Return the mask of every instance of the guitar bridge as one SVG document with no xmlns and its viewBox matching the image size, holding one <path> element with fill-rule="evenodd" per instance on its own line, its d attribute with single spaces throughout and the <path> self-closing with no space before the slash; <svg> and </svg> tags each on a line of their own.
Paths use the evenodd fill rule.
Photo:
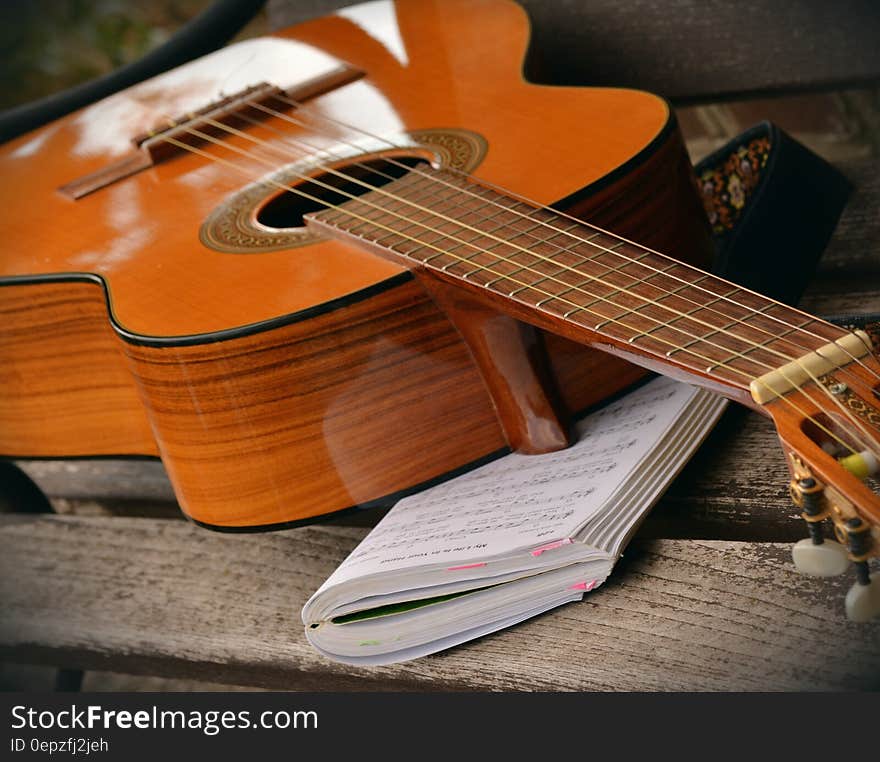
<svg viewBox="0 0 880 762">
<path fill-rule="evenodd" d="M 226 134 L 224 127 L 243 128 L 251 121 L 268 119 L 270 115 L 264 108 L 274 111 L 285 111 L 293 108 L 289 101 L 304 102 L 364 77 L 364 71 L 345 65 L 341 65 L 335 69 L 308 80 L 288 90 L 266 83 L 257 84 L 213 102 L 198 110 L 166 121 L 132 138 L 134 149 L 122 159 L 59 187 L 59 191 L 67 197 L 76 200 L 136 173 L 154 166 L 194 147 L 208 142 L 208 137 Z M 241 115 L 249 111 L 247 121 Z"/>
</svg>

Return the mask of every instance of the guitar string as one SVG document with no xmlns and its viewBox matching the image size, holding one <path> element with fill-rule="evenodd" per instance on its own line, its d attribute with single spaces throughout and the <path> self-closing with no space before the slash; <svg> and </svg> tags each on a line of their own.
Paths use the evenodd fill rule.
<svg viewBox="0 0 880 762">
<path fill-rule="evenodd" d="M 625 238 L 615 233 L 577 219 L 571 215 L 540 203 L 522 195 L 514 193 L 489 181 L 478 180 L 464 171 L 449 167 L 449 171 L 482 185 L 493 188 L 504 195 L 520 200 L 533 209 L 546 211 L 558 218 L 566 218 L 575 222 L 576 226 L 580 225 L 599 232 L 648 252 L 662 256 L 661 253 Z M 301 111 L 312 114 L 325 121 L 370 137 L 398 150 L 405 150 L 407 148 L 365 129 L 324 114 L 310 105 L 279 94 L 273 97 L 285 102 Z M 290 116 L 252 101 L 248 101 L 249 105 L 262 110 L 284 120 L 312 129 L 312 125 L 306 125 Z M 838 339 L 832 339 L 836 346 L 871 375 L 880 380 L 880 374 L 865 364 L 862 360 L 851 353 L 847 347 L 838 344 Z M 820 339 L 826 344 L 828 339 L 812 331 L 803 330 L 803 325 L 796 326 L 773 315 L 764 316 L 793 329 Z M 571 228 L 564 230 L 544 221 L 545 226 L 584 242 L 590 242 L 571 233 Z M 820 322 L 830 327 L 834 327 L 827 323 L 794 308 L 788 308 L 804 317 L 809 318 L 809 322 Z M 747 310 L 751 309 L 723 295 L 720 299 Z M 760 294 L 743 287 L 736 287 L 739 291 L 763 298 Z M 869 352 L 873 351 L 873 347 L 858 336 Z M 698 285 L 693 286 L 714 296 L 718 295 Z M 336 139 L 358 149 L 355 144 L 337 137 Z M 435 181 L 447 184 L 440 177 L 432 177 Z M 530 219 L 534 219 L 527 215 L 521 215 Z M 390 157 L 387 161 L 395 163 Z M 324 135 L 330 135 L 325 130 Z"/>
<path fill-rule="evenodd" d="M 844 448 L 854 454 L 858 454 L 856 450 L 833 431 L 829 429 L 786 396 L 788 390 L 781 393 L 760 378 L 755 380 L 777 398 L 791 407 Z M 251 176 L 250 170 L 236 163 L 189 145 L 170 136 L 166 136 L 162 140 L 189 152 L 228 166 L 250 178 Z M 269 184 L 308 199 L 322 206 L 337 210 L 341 207 L 328 204 L 323 200 L 299 189 L 276 181 L 270 178 L 262 178 L 254 181 L 263 184 Z M 393 229 L 352 212 L 342 211 L 364 222 L 384 229 L 391 233 L 413 241 L 419 244 L 446 253 L 441 249 L 435 246 L 399 232 Z M 719 365 L 740 376 L 752 380 L 752 375 L 723 363 Z M 538 292 L 575 306 L 579 305 L 564 298 L 558 298 L 554 295 L 539 288 L 532 288 Z M 685 353 L 713 363 L 712 359 L 690 349 L 684 349 Z M 636 330 L 632 327 L 616 318 L 612 318 L 605 322 L 613 322 L 621 325 L 630 330 Z M 655 340 L 666 345 L 676 347 L 673 343 L 655 336 Z M 217 144 L 229 146 L 217 140 Z M 449 255 L 462 261 L 466 261 L 461 258 Z M 655 322 L 659 322 L 654 318 L 648 318 Z M 859 439 L 848 432 L 855 440 Z M 542 310 L 552 315 L 547 309 Z M 816 400 L 810 398 L 814 405 Z M 600 313 L 594 313 L 592 313 L 602 317 Z"/>
<path fill-rule="evenodd" d="M 749 361 L 770 371 L 777 371 L 791 383 L 791 379 L 783 372 L 777 368 L 754 358 L 746 358 L 745 354 L 755 348 L 760 348 L 767 352 L 797 364 L 826 396 L 833 402 L 863 435 L 871 439 L 871 435 L 864 426 L 832 392 L 820 382 L 818 378 L 804 363 L 801 358 L 793 358 L 775 350 L 764 343 L 760 345 L 750 342 L 754 345 L 744 352 L 736 352 L 731 359 L 738 357 Z M 457 225 L 468 228 L 479 235 L 486 235 L 485 232 L 428 208 L 413 202 L 404 196 L 400 196 L 364 182 L 355 177 L 338 171 L 324 164 L 321 169 L 363 186 L 372 191 L 377 192 L 394 200 L 408 205 Z M 736 334 L 722 328 L 716 328 L 712 324 L 669 307 L 659 302 L 639 295 L 622 286 L 618 286 L 616 291 L 626 293 L 636 298 L 645 301 L 680 317 L 686 317 L 711 329 L 710 333 L 723 333 L 732 337 L 738 341 L 748 346 L 749 342 Z M 194 128 L 186 131 L 199 137 L 251 158 L 255 158 L 270 167 L 275 168 L 274 162 L 270 160 L 263 160 L 253 153 L 216 139 Z M 239 130 L 207 117 L 203 117 L 204 121 L 220 129 L 247 139 L 255 143 L 262 149 L 265 145 L 270 150 L 283 151 L 267 141 L 262 141 Z M 346 192 L 341 195 L 346 195 L 353 200 L 357 199 L 362 203 L 409 222 L 415 222 L 431 232 L 442 232 L 421 222 L 415 221 L 385 207 L 380 207 L 370 202 L 366 202 L 363 197 L 358 197 Z M 671 321 L 667 321 L 666 326 L 689 336 L 699 342 L 705 343 L 730 353 L 732 349 L 709 340 L 704 337 L 696 337 L 671 325 Z M 494 238 L 512 247 L 555 265 L 560 264 L 554 260 L 541 256 L 530 250 L 491 235 L 489 237 Z M 340 190 L 321 181 L 314 177 L 310 177 L 310 182 L 340 193 Z M 534 272 L 545 277 L 541 280 L 554 280 L 567 286 L 571 285 L 551 275 L 546 275 L 531 268 L 527 268 Z M 614 286 L 617 284 L 609 284 L 594 276 L 592 280 L 600 284 Z M 715 362 L 707 368 L 705 372 L 711 372 L 712 368 L 722 363 Z M 581 275 L 585 274 L 573 268 L 567 266 L 564 268 Z M 590 296 L 595 296 L 580 287 L 575 289 Z M 521 264 L 512 260 L 501 257 L 504 261 L 517 265 Z M 634 313 L 633 309 L 618 315 L 618 317 Z M 869 452 L 872 448 L 865 442 L 860 442 Z M 815 399 L 807 391 L 803 390 L 806 395 L 815 403 Z M 456 238 L 459 242 L 466 243 L 474 248 L 479 248 L 468 242 L 464 242 Z M 634 339 L 646 334 L 643 330 Z M 608 319 L 599 323 L 597 329 Z M 454 237 L 449 234 L 440 234 L 449 237 Z M 306 179 L 304 175 L 300 174 L 301 179 Z M 501 279 L 509 279 L 507 275 Z M 604 300 L 615 304 L 606 298 Z M 423 264 L 429 260 L 422 260 Z M 583 305 L 578 308 L 583 310 Z M 629 343 L 633 343 L 632 338 Z M 880 456 L 879 449 L 877 455 Z"/>
<path fill-rule="evenodd" d="M 727 329 L 739 324 L 770 337 L 758 346 L 764 347 L 772 341 L 782 342 L 802 350 L 802 355 L 814 352 L 824 358 L 820 350 L 829 343 L 829 339 L 814 333 L 801 330 L 804 326 L 791 326 L 792 330 L 780 335 L 774 333 L 757 325 L 748 322 L 749 318 L 760 317 L 770 318 L 772 316 L 761 313 L 765 310 L 777 305 L 774 301 L 770 300 L 767 305 L 758 310 L 728 299 L 735 305 L 751 313 L 740 318 L 710 306 L 725 297 L 705 289 L 701 289 L 715 297 L 711 302 L 703 304 L 680 293 L 681 291 L 693 286 L 693 282 L 671 275 L 668 271 L 677 266 L 676 263 L 664 269 L 659 269 L 641 262 L 651 251 L 646 249 L 639 257 L 632 258 L 622 255 L 623 263 L 614 268 L 604 265 L 600 265 L 606 269 L 599 275 L 603 276 L 613 272 L 618 272 L 631 264 L 653 270 L 655 274 L 661 275 L 680 281 L 684 286 L 669 293 L 696 306 L 696 308 L 686 312 L 684 316 L 689 317 L 694 313 L 702 311 L 712 312 L 729 321 L 723 328 Z M 554 231 L 554 237 L 558 232 L 569 233 L 576 225 L 565 229 L 557 228 L 511 208 L 469 190 L 466 185 L 461 186 L 446 182 L 440 177 L 432 175 L 429 171 L 423 171 L 417 168 L 412 168 L 422 176 L 438 183 L 444 186 L 464 193 L 480 200 L 484 207 L 487 203 L 495 206 L 500 210 L 513 213 L 536 224 L 526 230 L 517 232 L 517 236 L 526 235 L 539 243 L 543 243 L 554 247 L 561 253 L 566 253 L 578 258 L 581 261 L 574 264 L 585 264 L 589 263 L 599 265 L 599 263 L 594 257 L 587 257 L 580 253 L 573 250 L 572 247 L 584 243 L 593 245 L 605 252 L 619 254 L 611 249 L 592 244 L 592 239 L 601 234 L 598 232 L 585 239 L 574 235 L 575 242 L 564 247 L 545 239 L 532 235 L 532 231 L 543 224 Z M 313 153 L 318 150 L 323 154 L 329 154 L 332 159 L 341 160 L 353 157 L 341 156 L 325 148 L 321 148 L 303 139 L 293 137 L 291 133 L 282 131 L 262 121 L 250 117 L 240 112 L 237 116 L 250 124 L 264 128 L 280 136 L 284 143 L 299 146 L 305 146 L 305 150 Z M 823 345 L 817 348 L 796 341 L 790 338 L 791 334 L 799 330 L 806 335 L 811 335 L 822 340 Z M 282 117 L 286 120 L 308 128 L 308 125 L 258 103 L 249 101 L 248 104 L 265 112 L 269 115 Z M 389 181 L 393 181 L 397 178 L 361 161 L 353 161 L 352 165 L 380 176 Z M 405 164 L 396 160 L 392 157 L 380 156 L 376 161 L 383 161 L 406 171 L 412 169 Z M 847 366 L 839 370 L 839 375 L 846 375 L 848 379 L 854 379 L 858 387 L 863 384 L 862 380 Z M 631 288 L 647 282 L 653 275 L 638 279 L 626 273 L 626 277 L 633 278 L 633 283 L 628 284 Z M 237 134 L 259 144 L 265 143 L 265 141 L 259 141 L 241 131 L 232 130 Z M 343 139 L 338 140 L 357 150 L 361 150 L 360 146 Z M 469 210 L 461 203 L 455 202 L 454 206 L 459 206 L 467 212 L 474 214 L 479 210 Z M 488 266 L 484 265 L 474 270 L 461 276 L 465 278 Z M 502 242 L 498 242 L 484 249 L 488 252 L 496 248 Z M 858 359 L 845 348 L 838 345 L 853 360 Z M 487 232 L 493 233 L 505 226 L 501 224 Z M 507 296 L 513 296 L 522 288 L 510 292 Z M 719 331 L 713 328 L 705 338 Z M 659 326 L 648 331 L 641 334 L 646 334 L 658 330 Z M 485 216 L 486 221 L 492 219 L 495 215 Z M 808 322 L 819 322 L 814 318 L 810 317 Z M 682 318 L 676 316 L 669 324 Z M 735 291 L 740 289 L 736 284 L 732 284 Z M 860 362 L 866 369 L 873 373 L 869 367 Z M 512 273 L 513 274 L 524 269 L 520 268 Z M 277 150 L 273 144 L 267 144 L 272 146 L 273 150 Z M 447 204 L 450 199 L 443 199 Z M 558 275 L 562 270 L 552 274 Z M 325 130 L 324 135 L 330 136 Z M 880 374 L 875 374 L 879 380 Z M 457 244 L 456 249 L 462 244 Z M 542 279 L 537 280 L 539 284 Z M 541 211 L 535 209 L 531 211 Z M 836 344 L 836 340 L 831 341 Z"/>
</svg>

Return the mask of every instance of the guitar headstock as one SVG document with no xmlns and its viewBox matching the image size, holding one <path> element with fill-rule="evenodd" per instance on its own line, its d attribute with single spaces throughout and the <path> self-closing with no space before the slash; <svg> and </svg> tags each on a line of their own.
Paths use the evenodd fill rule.
<svg viewBox="0 0 880 762">
<path fill-rule="evenodd" d="M 795 546 L 793 556 L 798 569 L 807 574 L 830 576 L 843 573 L 852 563 L 857 579 L 846 598 L 847 616 L 854 621 L 864 621 L 880 615 L 880 573 L 870 573 L 870 560 L 880 558 L 880 389 L 880 364 L 874 352 L 869 352 L 831 371 L 812 377 L 798 388 L 765 403 L 764 407 L 774 421 L 791 472 L 790 493 L 807 524 L 810 536 Z M 834 539 L 827 538 L 824 527 L 830 523 Z"/>
</svg>

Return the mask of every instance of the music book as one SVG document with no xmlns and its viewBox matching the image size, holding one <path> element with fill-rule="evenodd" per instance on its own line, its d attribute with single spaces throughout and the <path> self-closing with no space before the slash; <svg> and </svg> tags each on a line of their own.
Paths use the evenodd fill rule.
<svg viewBox="0 0 880 762">
<path fill-rule="evenodd" d="M 465 474 L 400 500 L 305 604 L 302 614 L 307 639 L 318 651 L 336 661 L 365 665 L 387 664 L 420 657 L 512 625 L 581 597 L 604 582 L 636 528 L 718 419 L 727 402 L 712 393 L 665 378 L 657 378 L 581 419 L 575 426 L 575 444 L 564 450 L 543 455 L 509 454 Z"/>
</svg>

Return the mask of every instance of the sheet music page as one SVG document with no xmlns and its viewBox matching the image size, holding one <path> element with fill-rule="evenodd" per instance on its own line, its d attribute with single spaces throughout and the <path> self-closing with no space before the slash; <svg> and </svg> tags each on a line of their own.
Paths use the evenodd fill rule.
<svg viewBox="0 0 880 762">
<path fill-rule="evenodd" d="M 576 427 L 577 443 L 563 451 L 542 455 L 510 454 L 470 472 L 399 501 L 324 584 L 321 590 L 351 579 L 373 573 L 436 563 L 454 565 L 465 560 L 506 554 L 519 549 L 532 549 L 570 536 L 591 517 L 627 478 L 636 475 L 638 465 L 680 416 L 697 391 L 691 386 L 659 377 L 635 391 L 581 420 Z"/>
</svg>

